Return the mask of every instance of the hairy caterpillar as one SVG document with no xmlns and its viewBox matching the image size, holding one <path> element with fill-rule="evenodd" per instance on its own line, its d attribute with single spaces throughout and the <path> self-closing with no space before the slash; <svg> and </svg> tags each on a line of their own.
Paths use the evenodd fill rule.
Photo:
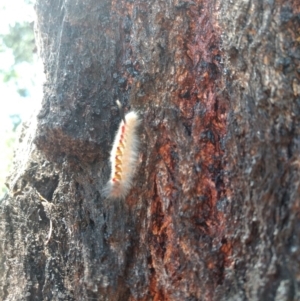
<svg viewBox="0 0 300 301">
<path fill-rule="evenodd" d="M 110 178 L 103 191 L 104 195 L 108 198 L 117 199 L 124 199 L 128 193 L 132 185 L 132 182 L 138 157 L 138 145 L 139 143 L 137 135 L 137 129 L 140 123 L 137 113 L 132 111 L 125 115 L 120 124 L 119 128 L 115 137 L 110 157 L 111 169 L 111 174 Z"/>
</svg>

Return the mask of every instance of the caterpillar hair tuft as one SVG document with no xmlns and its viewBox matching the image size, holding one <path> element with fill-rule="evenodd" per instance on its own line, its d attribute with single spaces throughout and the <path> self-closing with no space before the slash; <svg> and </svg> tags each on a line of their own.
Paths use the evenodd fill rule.
<svg viewBox="0 0 300 301">
<path fill-rule="evenodd" d="M 111 170 L 111 176 L 103 191 L 104 195 L 108 198 L 115 199 L 124 199 L 127 195 L 132 186 L 132 182 L 138 158 L 138 150 L 139 142 L 137 134 L 137 130 L 140 123 L 137 113 L 134 110 L 125 115 L 121 122 L 114 141 L 110 156 Z"/>
</svg>

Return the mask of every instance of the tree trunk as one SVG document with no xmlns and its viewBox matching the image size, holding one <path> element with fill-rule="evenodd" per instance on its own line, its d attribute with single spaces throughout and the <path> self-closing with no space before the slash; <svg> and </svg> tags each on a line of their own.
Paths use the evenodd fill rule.
<svg viewBox="0 0 300 301">
<path fill-rule="evenodd" d="M 36 4 L 37 16 L 37 39 L 46 74 L 42 107 L 37 119 L 24 132 L 16 155 L 15 170 L 7 181 L 11 192 L 1 203 L 0 211 L 1 221 L 0 296 L 2 300 L 117 300 L 123 301 L 270 300 L 282 301 L 300 300 L 300 203 L 299 199 L 300 145 L 300 7 L 297 0 L 279 1 L 258 1 L 242 0 L 230 1 L 86 0 L 78 1 L 56 0 L 38 0 Z M 115 103 L 118 98 L 127 111 L 136 110 L 142 122 L 139 131 L 139 160 L 130 193 L 124 200 L 106 199 L 101 193 L 110 173 L 109 153 L 121 118 Z"/>
</svg>

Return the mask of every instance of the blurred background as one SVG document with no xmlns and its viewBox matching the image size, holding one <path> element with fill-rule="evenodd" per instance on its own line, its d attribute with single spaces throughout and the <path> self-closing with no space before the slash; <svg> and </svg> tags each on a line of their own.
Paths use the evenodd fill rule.
<svg viewBox="0 0 300 301">
<path fill-rule="evenodd" d="M 0 138 L 0 201 L 7 191 L 5 184 L 5 179 L 10 171 L 14 154 L 18 141 L 18 135 L 21 127 L 21 123 L 30 118 L 34 118 L 33 113 L 37 111 L 42 99 L 42 84 L 44 80 L 44 75 L 42 69 L 42 64 L 38 57 L 34 36 L 34 25 L 36 18 L 34 8 L 34 0 L 1 0 L 0 5 Z"/>
</svg>

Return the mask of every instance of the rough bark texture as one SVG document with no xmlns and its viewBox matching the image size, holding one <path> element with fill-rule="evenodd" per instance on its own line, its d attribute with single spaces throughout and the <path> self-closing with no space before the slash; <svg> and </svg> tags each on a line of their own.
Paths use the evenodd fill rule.
<svg viewBox="0 0 300 301">
<path fill-rule="evenodd" d="M 283 1 L 261 1 L 239 0 L 234 1 L 96 0 L 69 1 L 65 0 L 38 0 L 36 6 L 38 16 L 37 35 L 46 75 L 43 104 L 35 127 L 33 123 L 24 132 L 16 159 L 15 170 L 7 181 L 12 193 L 1 202 L 1 217 L 0 299 L 7 300 L 151 300 L 157 301 L 198 300 L 270 300 L 281 301 L 300 300 L 300 202 L 299 197 L 300 99 L 300 7 L 297 0 Z M 109 176 L 109 151 L 120 119 L 114 100 L 119 98 L 124 106 L 138 111 L 142 120 L 139 136 L 141 141 L 140 158 L 132 190 L 125 201 L 108 201 L 101 196 L 101 191 Z"/>
</svg>

